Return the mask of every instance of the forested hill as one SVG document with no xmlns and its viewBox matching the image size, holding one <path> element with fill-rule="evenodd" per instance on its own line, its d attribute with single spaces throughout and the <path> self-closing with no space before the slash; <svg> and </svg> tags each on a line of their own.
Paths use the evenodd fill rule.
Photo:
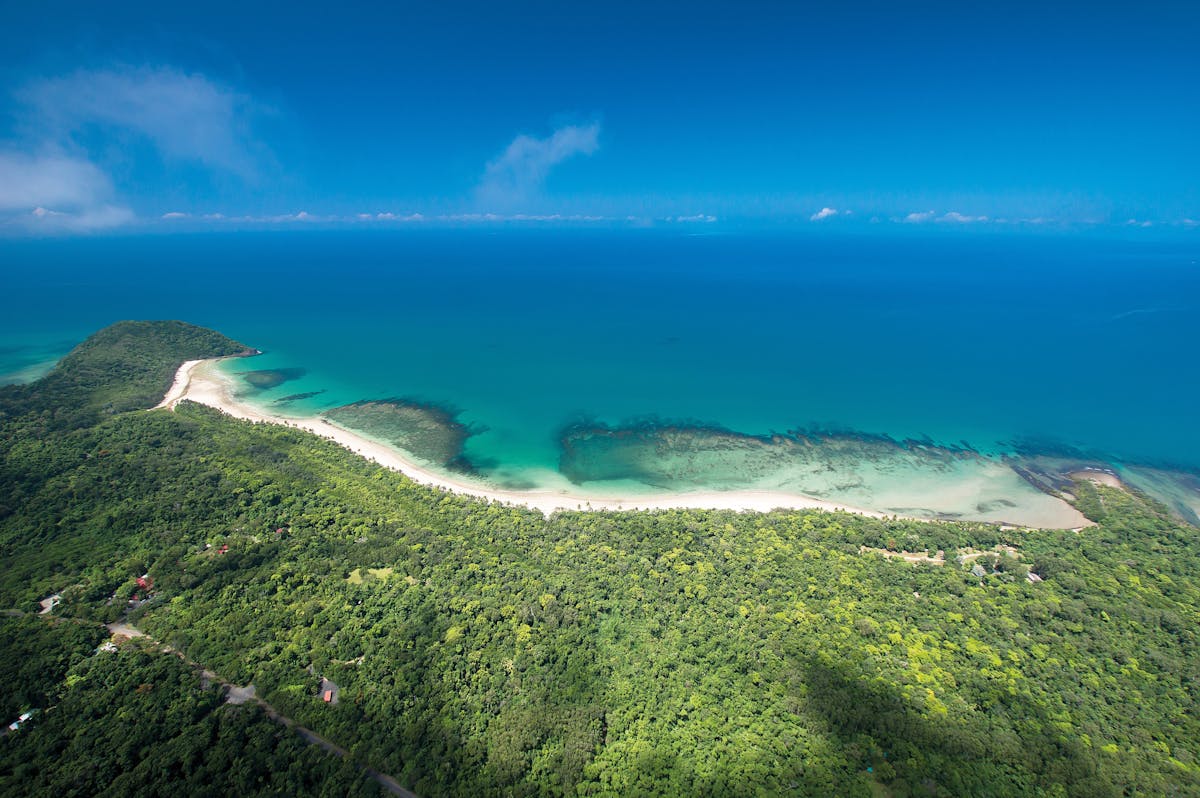
<svg viewBox="0 0 1200 798">
<path fill-rule="evenodd" d="M 61 595 L 52 618 L 129 621 L 235 684 L 252 683 L 271 704 L 424 796 L 988 795 L 1024 796 L 1200 795 L 1200 646 L 1200 550 L 1194 532 L 1138 493 L 1079 482 L 1074 492 L 1097 525 L 1077 533 L 865 518 L 845 513 L 673 511 L 542 515 L 429 489 L 296 429 L 239 422 L 186 402 L 176 411 L 93 413 L 93 421 L 47 434 L 40 423 L 58 389 L 46 381 L 0 397 L 9 414 L 0 421 L 0 606 L 36 613 L 41 599 Z M 155 773 L 210 773 L 222 762 L 281 772 L 292 749 L 276 740 L 230 752 L 256 719 L 223 719 L 179 672 L 127 652 L 127 667 L 152 676 L 123 678 L 82 640 L 71 655 L 50 655 L 45 669 L 17 669 L 3 680 L 4 706 L 115 707 L 117 711 L 33 716 L 19 749 L 0 740 L 0 784 L 6 793 L 71 792 L 54 773 L 113 772 L 113 757 L 147 783 L 121 786 L 153 793 Z M 87 740 L 118 740 L 146 693 L 164 706 L 199 707 L 194 724 L 172 714 L 156 747 L 84 745 Z M 304 770 L 279 776 L 316 792 L 352 792 L 351 774 Z M 33 656 L 4 634 L 0 662 Z M 61 380 L 82 379 L 65 360 Z M 337 686 L 337 702 L 323 700 L 329 682 Z"/>
<path fill-rule="evenodd" d="M 95 423 L 100 415 L 152 407 L 160 401 L 170 386 L 177 370 L 183 361 L 247 353 L 253 350 L 214 331 L 179 321 L 121 321 L 97 332 L 75 348 L 48 374 L 33 384 L 0 387 L 0 412 L 9 417 L 34 412 L 38 414 L 36 421 L 48 429 L 61 430 Z"/>
</svg>

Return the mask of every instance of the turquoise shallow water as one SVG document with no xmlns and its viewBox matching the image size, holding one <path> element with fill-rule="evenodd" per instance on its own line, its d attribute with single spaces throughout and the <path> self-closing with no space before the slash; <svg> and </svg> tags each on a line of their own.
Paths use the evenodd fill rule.
<svg viewBox="0 0 1200 798">
<path fill-rule="evenodd" d="M 661 232 L 434 232 L 389 234 L 314 232 L 0 242 L 6 310 L 0 322 L 0 374 L 10 374 L 52 357 L 96 328 L 122 318 L 180 318 L 220 330 L 266 352 L 252 367 L 305 369 L 304 375 L 254 397 L 260 403 L 299 393 L 322 392 L 286 407 L 301 414 L 365 398 L 407 397 L 453 407 L 479 432 L 468 440 L 466 455 L 486 472 L 558 467 L 560 429 L 581 418 L 616 424 L 650 418 L 717 425 L 748 433 L 818 427 L 930 439 L 996 451 L 1015 438 L 1069 444 L 1130 461 L 1200 467 L 1200 355 L 1200 246 L 1194 237 L 1153 243 L 1076 237 L 886 236 L 841 237 L 768 234 L 685 236 Z"/>
</svg>

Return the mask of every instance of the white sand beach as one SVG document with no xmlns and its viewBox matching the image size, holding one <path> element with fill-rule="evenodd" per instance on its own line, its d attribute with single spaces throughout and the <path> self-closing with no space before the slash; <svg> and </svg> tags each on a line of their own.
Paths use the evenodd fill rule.
<svg viewBox="0 0 1200 798">
<path fill-rule="evenodd" d="M 183 363 L 178 370 L 171 386 L 168 390 L 163 399 L 154 409 L 168 408 L 173 409 L 184 396 L 188 388 L 193 373 L 197 366 L 207 361 L 199 360 L 190 360 Z"/>
<path fill-rule="evenodd" d="M 418 483 L 461 494 L 534 509 L 548 515 L 560 510 L 716 509 L 765 512 L 777 509 L 804 509 L 839 510 L 875 517 L 892 517 L 895 513 L 827 501 L 808 496 L 770 490 L 731 490 L 619 496 L 587 493 L 579 490 L 505 490 L 437 473 L 407 458 L 393 448 L 335 424 L 322 417 L 294 418 L 273 414 L 237 398 L 232 380 L 217 367 L 221 359 L 188 361 L 180 367 L 173 384 L 158 407 L 172 409 L 184 399 L 215 408 L 232 417 L 257 422 L 279 424 L 302 429 L 334 441 L 353 452 L 386 467 L 401 472 Z M 1062 500 L 1039 493 L 1033 505 L 1008 512 L 1007 521 L 1033 527 L 1076 528 L 1091 524 L 1077 510 Z M 910 506 L 938 505 L 926 496 L 908 496 Z"/>
</svg>

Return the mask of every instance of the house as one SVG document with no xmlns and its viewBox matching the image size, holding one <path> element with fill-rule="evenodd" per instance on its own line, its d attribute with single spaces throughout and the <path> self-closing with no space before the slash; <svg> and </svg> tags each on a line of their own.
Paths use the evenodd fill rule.
<svg viewBox="0 0 1200 798">
<path fill-rule="evenodd" d="M 17 720 L 8 725 L 9 731 L 16 731 L 20 729 L 22 725 L 30 719 L 34 715 L 37 710 L 30 710 L 32 711 L 27 711 L 21 714 Z"/>
<path fill-rule="evenodd" d="M 325 703 L 332 705 L 338 704 L 339 700 L 339 687 L 331 680 L 322 676 L 319 686 L 318 694 Z"/>
</svg>

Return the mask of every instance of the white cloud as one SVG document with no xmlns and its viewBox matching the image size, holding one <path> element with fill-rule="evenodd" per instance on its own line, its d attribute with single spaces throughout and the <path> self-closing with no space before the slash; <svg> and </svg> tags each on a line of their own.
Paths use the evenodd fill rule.
<svg viewBox="0 0 1200 798">
<path fill-rule="evenodd" d="M 833 217 L 839 214 L 839 210 L 828 207 L 823 207 L 821 210 L 815 213 L 810 216 L 810 221 L 819 221 Z"/>
<path fill-rule="evenodd" d="M 426 217 L 422 213 L 396 214 L 392 212 L 381 212 L 373 215 L 369 214 L 360 214 L 358 218 L 371 219 L 382 221 L 419 222 L 424 222 Z"/>
<path fill-rule="evenodd" d="M 599 215 L 577 214 L 514 214 L 505 218 L 508 220 L 517 221 L 552 222 L 558 221 L 575 222 L 593 222 L 608 221 L 609 217 Z"/>
<path fill-rule="evenodd" d="M 378 212 L 376 213 L 359 213 L 354 216 L 355 219 L 365 222 L 384 221 L 413 222 L 420 222 L 426 219 L 421 213 L 401 214 L 397 214 L 393 212 Z"/>
<path fill-rule="evenodd" d="M 534 199 L 542 191 L 547 175 L 555 166 L 576 155 L 590 155 L 598 149 L 599 123 L 583 126 L 570 125 L 557 128 L 549 137 L 537 138 L 522 134 L 517 136 L 499 157 L 489 163 L 476 190 L 478 201 L 490 207 L 504 207 Z"/>
<path fill-rule="evenodd" d="M 190 74 L 164 66 L 93 71 L 78 71 L 67 76 L 37 80 L 18 92 L 40 134 L 61 142 L 73 140 L 96 128 L 137 134 L 149 139 L 165 158 L 199 162 L 211 168 L 251 178 L 257 170 L 258 153 L 249 128 L 255 109 L 249 98 L 196 74 Z"/>
<path fill-rule="evenodd" d="M 694 214 L 696 215 L 666 217 L 663 221 L 681 223 L 714 223 L 718 221 L 716 216 L 705 214 Z"/>
<path fill-rule="evenodd" d="M 95 204 L 110 197 L 112 193 L 111 183 L 101 171 L 88 161 L 57 154 L 33 155 L 17 152 L 0 152 L 0 210 L 27 211 L 38 206 L 47 206 L 76 208 Z"/>
<path fill-rule="evenodd" d="M 232 220 L 256 223 L 303 223 L 327 221 L 336 221 L 336 217 L 324 217 L 311 214 L 303 209 L 298 212 L 263 216 L 245 216 Z"/>
<path fill-rule="evenodd" d="M 302 210 L 295 213 L 286 213 L 280 214 L 228 216 L 221 213 L 208 213 L 199 218 L 206 220 L 234 224 L 246 223 L 251 224 L 281 224 L 350 221 L 349 217 L 342 217 L 331 215 L 326 216 L 311 214 L 306 211 Z"/>
<path fill-rule="evenodd" d="M 119 153 L 121 172 L 136 178 L 146 142 L 167 162 L 195 162 L 213 171 L 253 179 L 265 154 L 252 137 L 250 121 L 257 111 L 249 98 L 200 75 L 163 67 L 81 70 L 64 76 L 34 80 L 16 91 L 19 138 L 0 143 L 0 222 L 12 229 L 88 231 L 135 222 L 135 214 L 123 204 L 106 167 L 114 151 Z M 161 219 L 177 219 L 187 215 L 176 211 L 161 214 Z"/>
<path fill-rule="evenodd" d="M 438 221 L 461 222 L 480 222 L 503 221 L 506 217 L 492 213 L 459 213 L 457 214 L 443 214 L 438 217 Z"/>
<path fill-rule="evenodd" d="M 101 170 L 85 160 L 56 153 L 34 154 L 0 151 L 0 218 L 6 228 L 42 233 L 85 232 L 126 224 L 135 218 L 133 212 L 112 201 L 113 190 L 110 182 Z"/>
<path fill-rule="evenodd" d="M 982 215 L 974 216 L 966 215 L 952 211 L 945 214 L 937 220 L 941 222 L 964 224 L 985 222 L 989 221 L 989 217 Z"/>
<path fill-rule="evenodd" d="M 98 205 L 71 212 L 61 211 L 38 206 L 23 217 L 13 220 L 27 231 L 41 233 L 89 232 L 125 225 L 135 220 L 135 215 L 127 208 L 111 205 Z"/>
<path fill-rule="evenodd" d="M 925 212 L 917 212 L 909 213 L 902 221 L 906 223 L 922 223 L 930 221 L 934 219 L 936 215 L 934 211 L 929 211 Z"/>
<path fill-rule="evenodd" d="M 598 215 L 574 214 L 534 214 L 524 213 L 502 214 L 490 213 L 466 213 L 444 214 L 434 217 L 436 221 L 455 223 L 493 223 L 516 222 L 597 222 L 614 221 L 613 217 Z M 419 213 L 412 216 L 423 218 Z"/>
<path fill-rule="evenodd" d="M 75 230 L 94 230 L 122 226 L 135 221 L 136 216 L 132 210 L 124 207 L 112 205 L 105 205 L 85 209 L 69 218 L 66 223 L 68 227 Z"/>
</svg>

